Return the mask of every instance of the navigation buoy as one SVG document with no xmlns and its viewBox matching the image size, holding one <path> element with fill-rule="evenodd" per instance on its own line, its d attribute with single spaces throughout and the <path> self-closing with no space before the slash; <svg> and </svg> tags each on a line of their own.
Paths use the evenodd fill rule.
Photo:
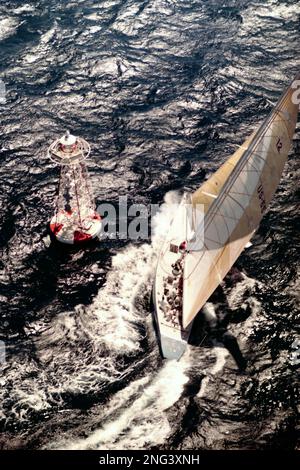
<svg viewBox="0 0 300 470">
<path fill-rule="evenodd" d="M 96 212 L 96 208 L 92 192 L 88 172 L 84 161 L 90 156 L 90 146 L 88 142 L 67 132 L 63 137 L 53 142 L 48 149 L 48 156 L 53 161 L 61 166 L 59 185 L 55 213 L 50 222 L 50 229 L 52 234 L 58 241 L 68 244 L 77 244 L 88 241 L 96 237 L 100 234 L 102 224 L 100 215 Z"/>
</svg>

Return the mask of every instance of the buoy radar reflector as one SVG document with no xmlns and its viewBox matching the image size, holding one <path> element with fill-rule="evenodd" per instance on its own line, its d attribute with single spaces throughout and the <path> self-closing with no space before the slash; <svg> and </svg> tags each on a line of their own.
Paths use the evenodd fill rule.
<svg viewBox="0 0 300 470">
<path fill-rule="evenodd" d="M 52 143 L 48 149 L 48 156 L 56 163 L 63 165 L 72 165 L 81 162 L 85 160 L 89 157 L 91 151 L 90 146 L 87 141 L 82 138 L 74 136 L 68 130 L 62 137 L 56 140 Z"/>
</svg>

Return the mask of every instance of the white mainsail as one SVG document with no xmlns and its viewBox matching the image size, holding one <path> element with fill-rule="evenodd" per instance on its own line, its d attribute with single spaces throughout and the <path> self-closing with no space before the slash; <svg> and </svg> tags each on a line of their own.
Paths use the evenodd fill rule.
<svg viewBox="0 0 300 470">
<path fill-rule="evenodd" d="M 258 130 L 217 173 L 215 177 L 210 179 L 207 186 L 203 185 L 192 197 L 193 205 L 204 204 L 205 217 L 202 224 L 197 228 L 195 241 L 188 244 L 184 267 L 183 304 L 183 328 L 187 327 L 230 269 L 252 236 L 260 221 L 279 183 L 290 148 L 296 125 L 299 107 L 293 100 L 294 89 L 290 86 L 278 103 L 268 118 Z"/>
</svg>

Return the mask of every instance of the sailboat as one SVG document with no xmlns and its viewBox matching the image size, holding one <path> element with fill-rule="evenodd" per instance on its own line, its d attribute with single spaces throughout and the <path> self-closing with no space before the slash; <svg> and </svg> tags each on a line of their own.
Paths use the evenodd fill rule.
<svg viewBox="0 0 300 470">
<path fill-rule="evenodd" d="M 158 258 L 153 291 L 155 314 L 162 356 L 169 359 L 179 359 L 185 351 L 193 322 L 195 317 L 224 278 L 255 232 L 278 186 L 291 145 L 298 117 L 299 104 L 295 98 L 294 80 L 282 96 L 268 117 L 262 124 L 228 160 L 194 193 L 189 196 L 185 195 L 172 222 Z M 201 212 L 203 217 L 193 217 Z"/>
</svg>

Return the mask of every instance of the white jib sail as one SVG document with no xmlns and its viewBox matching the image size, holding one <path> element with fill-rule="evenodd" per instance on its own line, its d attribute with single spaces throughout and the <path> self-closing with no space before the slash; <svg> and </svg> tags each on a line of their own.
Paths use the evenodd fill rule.
<svg viewBox="0 0 300 470">
<path fill-rule="evenodd" d="M 215 198 L 204 218 L 203 224 L 199 225 L 196 231 L 196 239 L 188 244 L 188 252 L 185 258 L 184 273 L 183 304 L 183 327 L 187 327 L 230 269 L 252 236 L 262 217 L 279 183 L 283 169 L 291 144 L 297 120 L 299 106 L 292 101 L 293 90 L 290 86 L 273 111 L 254 136 L 249 146 L 226 181 L 217 198 Z"/>
</svg>

